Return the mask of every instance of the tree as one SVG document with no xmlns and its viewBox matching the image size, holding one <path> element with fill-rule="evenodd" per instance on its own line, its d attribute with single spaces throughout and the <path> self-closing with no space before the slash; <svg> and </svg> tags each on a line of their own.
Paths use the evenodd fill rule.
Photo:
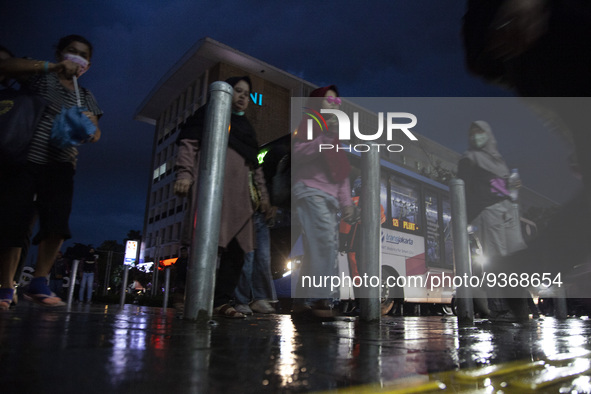
<svg viewBox="0 0 591 394">
<path fill-rule="evenodd" d="M 89 251 L 93 246 L 89 244 L 90 245 L 87 245 L 79 243 L 76 243 L 72 246 L 67 248 L 66 252 L 64 256 L 72 260 L 80 260 L 88 255 Z"/>
<path fill-rule="evenodd" d="M 127 240 L 141 240 L 142 236 L 141 231 L 139 230 L 130 230 L 127 234 L 127 236 L 124 241 L 125 244 Z"/>
<path fill-rule="evenodd" d="M 124 245 L 122 245 L 115 240 L 106 240 L 100 245 L 99 250 L 102 251 L 111 251 L 121 253 L 123 253 L 125 249 Z"/>
</svg>

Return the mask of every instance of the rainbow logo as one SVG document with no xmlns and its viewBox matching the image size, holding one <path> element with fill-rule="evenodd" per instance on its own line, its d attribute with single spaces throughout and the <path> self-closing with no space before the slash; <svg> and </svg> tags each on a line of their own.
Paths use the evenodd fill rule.
<svg viewBox="0 0 591 394">
<path fill-rule="evenodd" d="M 303 110 L 308 110 L 312 112 L 308 112 L 304 111 L 304 114 L 310 116 L 319 126 L 321 130 L 321 131 L 328 130 L 328 127 L 326 121 L 322 115 L 320 113 L 313 109 L 306 107 L 302 107 L 305 109 Z"/>
</svg>

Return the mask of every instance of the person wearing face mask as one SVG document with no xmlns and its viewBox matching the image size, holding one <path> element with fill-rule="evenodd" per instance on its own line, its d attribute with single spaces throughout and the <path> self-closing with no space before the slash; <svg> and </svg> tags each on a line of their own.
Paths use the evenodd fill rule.
<svg viewBox="0 0 591 394">
<path fill-rule="evenodd" d="M 324 127 L 314 122 L 309 122 L 312 118 L 306 114 L 302 119 L 293 137 L 292 159 L 294 164 L 292 168 L 292 199 L 302 231 L 304 251 L 293 309 L 294 318 L 309 316 L 322 319 L 332 319 L 336 314 L 332 303 L 338 294 L 329 287 L 307 287 L 303 280 L 304 276 L 317 279 L 338 276 L 337 268 L 339 211 L 343 220 L 348 220 L 354 215 L 349 178 L 350 165 L 345 152 L 335 150 L 319 151 L 320 144 L 339 144 L 337 132 L 338 124 L 336 117 L 324 114 L 326 123 Z M 338 109 L 341 102 L 336 85 L 317 88 L 311 92 L 306 108 L 318 112 L 322 109 Z M 312 139 L 308 141 L 308 126 L 312 125 Z"/>
<path fill-rule="evenodd" d="M 93 46 L 87 39 L 78 35 L 70 35 L 60 39 L 56 47 L 56 62 L 19 58 L 0 59 L 0 75 L 16 79 L 23 86 L 46 101 L 46 107 L 37 125 L 28 151 L 26 164 L 10 173 L 9 186 L 0 189 L 0 199 L 3 203 L 0 207 L 0 263 L 3 272 L 0 285 L 0 309 L 8 309 L 7 302 L 15 288 L 7 280 L 13 276 L 23 248 L 27 244 L 29 227 L 36 216 L 39 220 L 39 230 L 32 242 L 39 245 L 34 277 L 25 293 L 26 299 L 48 307 L 64 305 L 63 301 L 49 290 L 47 277 L 64 240 L 71 238 L 69 223 L 73 194 L 73 180 L 78 150 L 74 147 L 61 148 L 51 144 L 50 137 L 54 120 L 63 108 L 69 108 L 77 105 L 73 77 L 79 77 L 89 69 Z M 84 113 L 96 127 L 96 131 L 90 142 L 97 142 L 101 134 L 98 122 L 102 112 L 91 92 L 84 88 L 80 88 L 82 106 L 88 109 Z"/>
<path fill-rule="evenodd" d="M 230 318 L 245 318 L 244 314 L 238 311 L 230 304 L 241 274 L 245 253 L 255 250 L 255 230 L 253 215 L 257 209 L 261 214 L 266 215 L 272 212 L 263 172 L 257 160 L 259 146 L 254 129 L 245 115 L 249 100 L 252 84 L 248 76 L 230 78 L 225 81 L 233 87 L 232 110 L 228 147 L 226 156 L 219 238 L 220 264 L 216 278 L 214 301 L 214 314 Z M 203 134 L 207 104 L 202 107 L 183 124 L 177 140 L 178 154 L 175 165 L 176 177 L 173 190 L 177 196 L 189 196 L 190 205 L 185 218 L 181 243 L 186 246 L 190 246 L 192 241 L 194 217 L 197 205 L 196 194 L 200 144 Z"/>
<path fill-rule="evenodd" d="M 457 176 L 465 182 L 465 189 L 468 221 L 472 226 L 476 235 L 481 242 L 484 254 L 489 258 L 508 255 L 526 247 L 521 231 L 518 210 L 511 200 L 508 183 L 510 172 L 503 158 L 497 149 L 497 143 L 491 128 L 487 122 L 480 120 L 472 123 L 469 132 L 469 149 L 464 153 L 459 162 Z M 488 307 L 491 320 L 501 320 L 514 321 L 525 316 L 510 316 L 510 307 L 507 302 L 514 302 L 497 296 L 494 289 L 489 292 Z"/>
</svg>

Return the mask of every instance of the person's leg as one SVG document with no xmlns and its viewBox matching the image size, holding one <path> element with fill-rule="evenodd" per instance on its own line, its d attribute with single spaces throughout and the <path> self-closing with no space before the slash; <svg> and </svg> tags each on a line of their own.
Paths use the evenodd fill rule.
<svg viewBox="0 0 591 394">
<path fill-rule="evenodd" d="M 236 239 L 233 239 L 228 245 L 228 247 L 221 253 L 220 260 L 220 266 L 217 273 L 214 297 L 214 307 L 218 307 L 222 305 L 227 304 L 232 300 L 234 293 L 240 277 L 244 260 L 244 253 Z"/>
<path fill-rule="evenodd" d="M 256 245 L 254 259 L 253 282 L 253 300 L 262 300 L 275 301 L 277 298 L 272 276 L 271 269 L 270 240 L 270 232 L 263 214 L 257 213 L 255 215 Z"/>
<path fill-rule="evenodd" d="M 48 276 L 56 258 L 58 251 L 60 250 L 64 240 L 61 236 L 55 235 L 50 235 L 49 237 L 43 240 L 39 243 L 38 252 L 38 257 L 37 262 L 35 268 L 35 277 L 46 277 Z"/>
<path fill-rule="evenodd" d="M 234 296 L 236 303 L 236 308 L 239 312 L 247 314 L 252 314 L 252 311 L 248 305 L 252 301 L 253 289 L 252 290 L 254 280 L 253 273 L 253 267 L 255 256 L 255 250 L 244 254 L 244 260 L 237 286 L 235 287 Z"/>
<path fill-rule="evenodd" d="M 87 289 L 86 298 L 86 302 L 90 303 L 92 299 L 93 288 L 94 286 L 94 273 L 88 273 L 87 278 L 86 291 Z"/>
<path fill-rule="evenodd" d="M 22 248 L 12 247 L 10 248 L 4 248 L 0 249 L 0 262 L 2 262 L 0 265 L 0 288 L 14 288 L 14 278 L 21 254 Z"/>
<path fill-rule="evenodd" d="M 68 223 L 72 205 L 74 167 L 69 163 L 59 163 L 52 165 L 35 166 L 35 175 L 37 187 L 37 203 L 40 229 L 33 242 L 39 245 L 34 277 L 29 286 L 28 298 L 43 305 L 56 306 L 64 304 L 60 298 L 56 296 L 49 290 L 46 279 L 53 265 L 64 240 L 70 238 L 70 231 Z"/>
<path fill-rule="evenodd" d="M 5 248 L 0 251 L 0 310 L 8 310 L 13 300 L 15 288 L 14 287 L 14 278 L 20 257 L 21 252 L 21 248 L 16 248 Z"/>
<path fill-rule="evenodd" d="M 256 247 L 254 255 L 254 266 L 252 279 L 253 297 L 253 303 L 249 306 L 254 312 L 268 314 L 275 313 L 276 310 L 269 301 L 275 301 L 277 298 L 271 272 L 270 245 L 270 233 L 264 215 L 257 212 L 254 217 L 256 236 Z"/>
<path fill-rule="evenodd" d="M 78 299 L 80 303 L 84 302 L 84 294 L 86 283 L 86 273 L 83 273 L 80 281 L 79 290 Z"/>
<path fill-rule="evenodd" d="M 29 228 L 32 224 L 34 216 L 34 207 L 33 202 L 35 191 L 35 185 L 34 180 L 27 165 L 0 176 L 0 309 L 8 309 L 14 295 L 14 284 L 16 273 L 22 260 L 25 256 L 29 240 Z"/>
<path fill-rule="evenodd" d="M 296 207 L 303 234 L 304 255 L 302 261 L 295 297 L 301 300 L 294 302 L 294 309 L 302 309 L 298 304 L 302 302 L 302 298 L 307 299 L 304 304 L 312 302 L 312 311 L 327 310 L 331 313 L 332 298 L 336 295 L 336 291 L 329 289 L 330 279 L 326 287 L 323 282 L 325 278 L 330 278 L 337 275 L 338 225 L 336 213 L 336 207 L 332 206 L 326 198 L 319 196 L 299 198 L 296 203 Z"/>
</svg>

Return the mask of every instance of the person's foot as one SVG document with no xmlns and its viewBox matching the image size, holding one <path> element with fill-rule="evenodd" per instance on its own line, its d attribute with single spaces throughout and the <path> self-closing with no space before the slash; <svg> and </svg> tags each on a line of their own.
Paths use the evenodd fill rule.
<svg viewBox="0 0 591 394">
<path fill-rule="evenodd" d="M 3 289 L 0 289 L 0 311 L 8 310 L 10 307 L 14 297 L 15 291 L 14 289 L 5 288 L 1 288 Z"/>
<path fill-rule="evenodd" d="M 257 313 L 266 314 L 272 314 L 276 313 L 276 309 L 266 300 L 260 299 L 262 300 L 257 300 L 253 302 L 250 304 L 250 308 L 253 312 Z"/>
<path fill-rule="evenodd" d="M 301 314 L 309 313 L 311 312 L 311 308 L 309 304 L 303 303 L 295 303 L 295 301 L 292 307 L 291 313 L 296 315 Z"/>
<path fill-rule="evenodd" d="M 242 313 L 237 311 L 235 308 L 228 304 L 224 304 L 214 308 L 214 314 L 218 316 L 221 316 L 229 318 L 237 319 L 246 317 L 246 315 Z"/>
<path fill-rule="evenodd" d="M 330 300 L 318 300 L 313 303 L 311 307 L 313 315 L 318 318 L 323 319 L 334 319 L 337 315 L 337 311 L 334 309 L 333 304 Z"/>
<path fill-rule="evenodd" d="M 494 323 L 522 323 L 527 320 L 523 318 L 519 318 L 511 311 L 497 311 L 491 310 L 488 316 L 488 320 Z"/>
<path fill-rule="evenodd" d="M 238 304 L 234 306 L 234 308 L 235 310 L 245 315 L 251 315 L 253 314 L 253 310 L 246 304 Z"/>
<path fill-rule="evenodd" d="M 54 307 L 67 305 L 63 301 L 52 292 L 47 285 L 47 281 L 45 277 L 37 277 L 32 279 L 24 295 L 25 299 L 29 301 L 34 302 L 40 305 L 48 307 Z"/>
</svg>

